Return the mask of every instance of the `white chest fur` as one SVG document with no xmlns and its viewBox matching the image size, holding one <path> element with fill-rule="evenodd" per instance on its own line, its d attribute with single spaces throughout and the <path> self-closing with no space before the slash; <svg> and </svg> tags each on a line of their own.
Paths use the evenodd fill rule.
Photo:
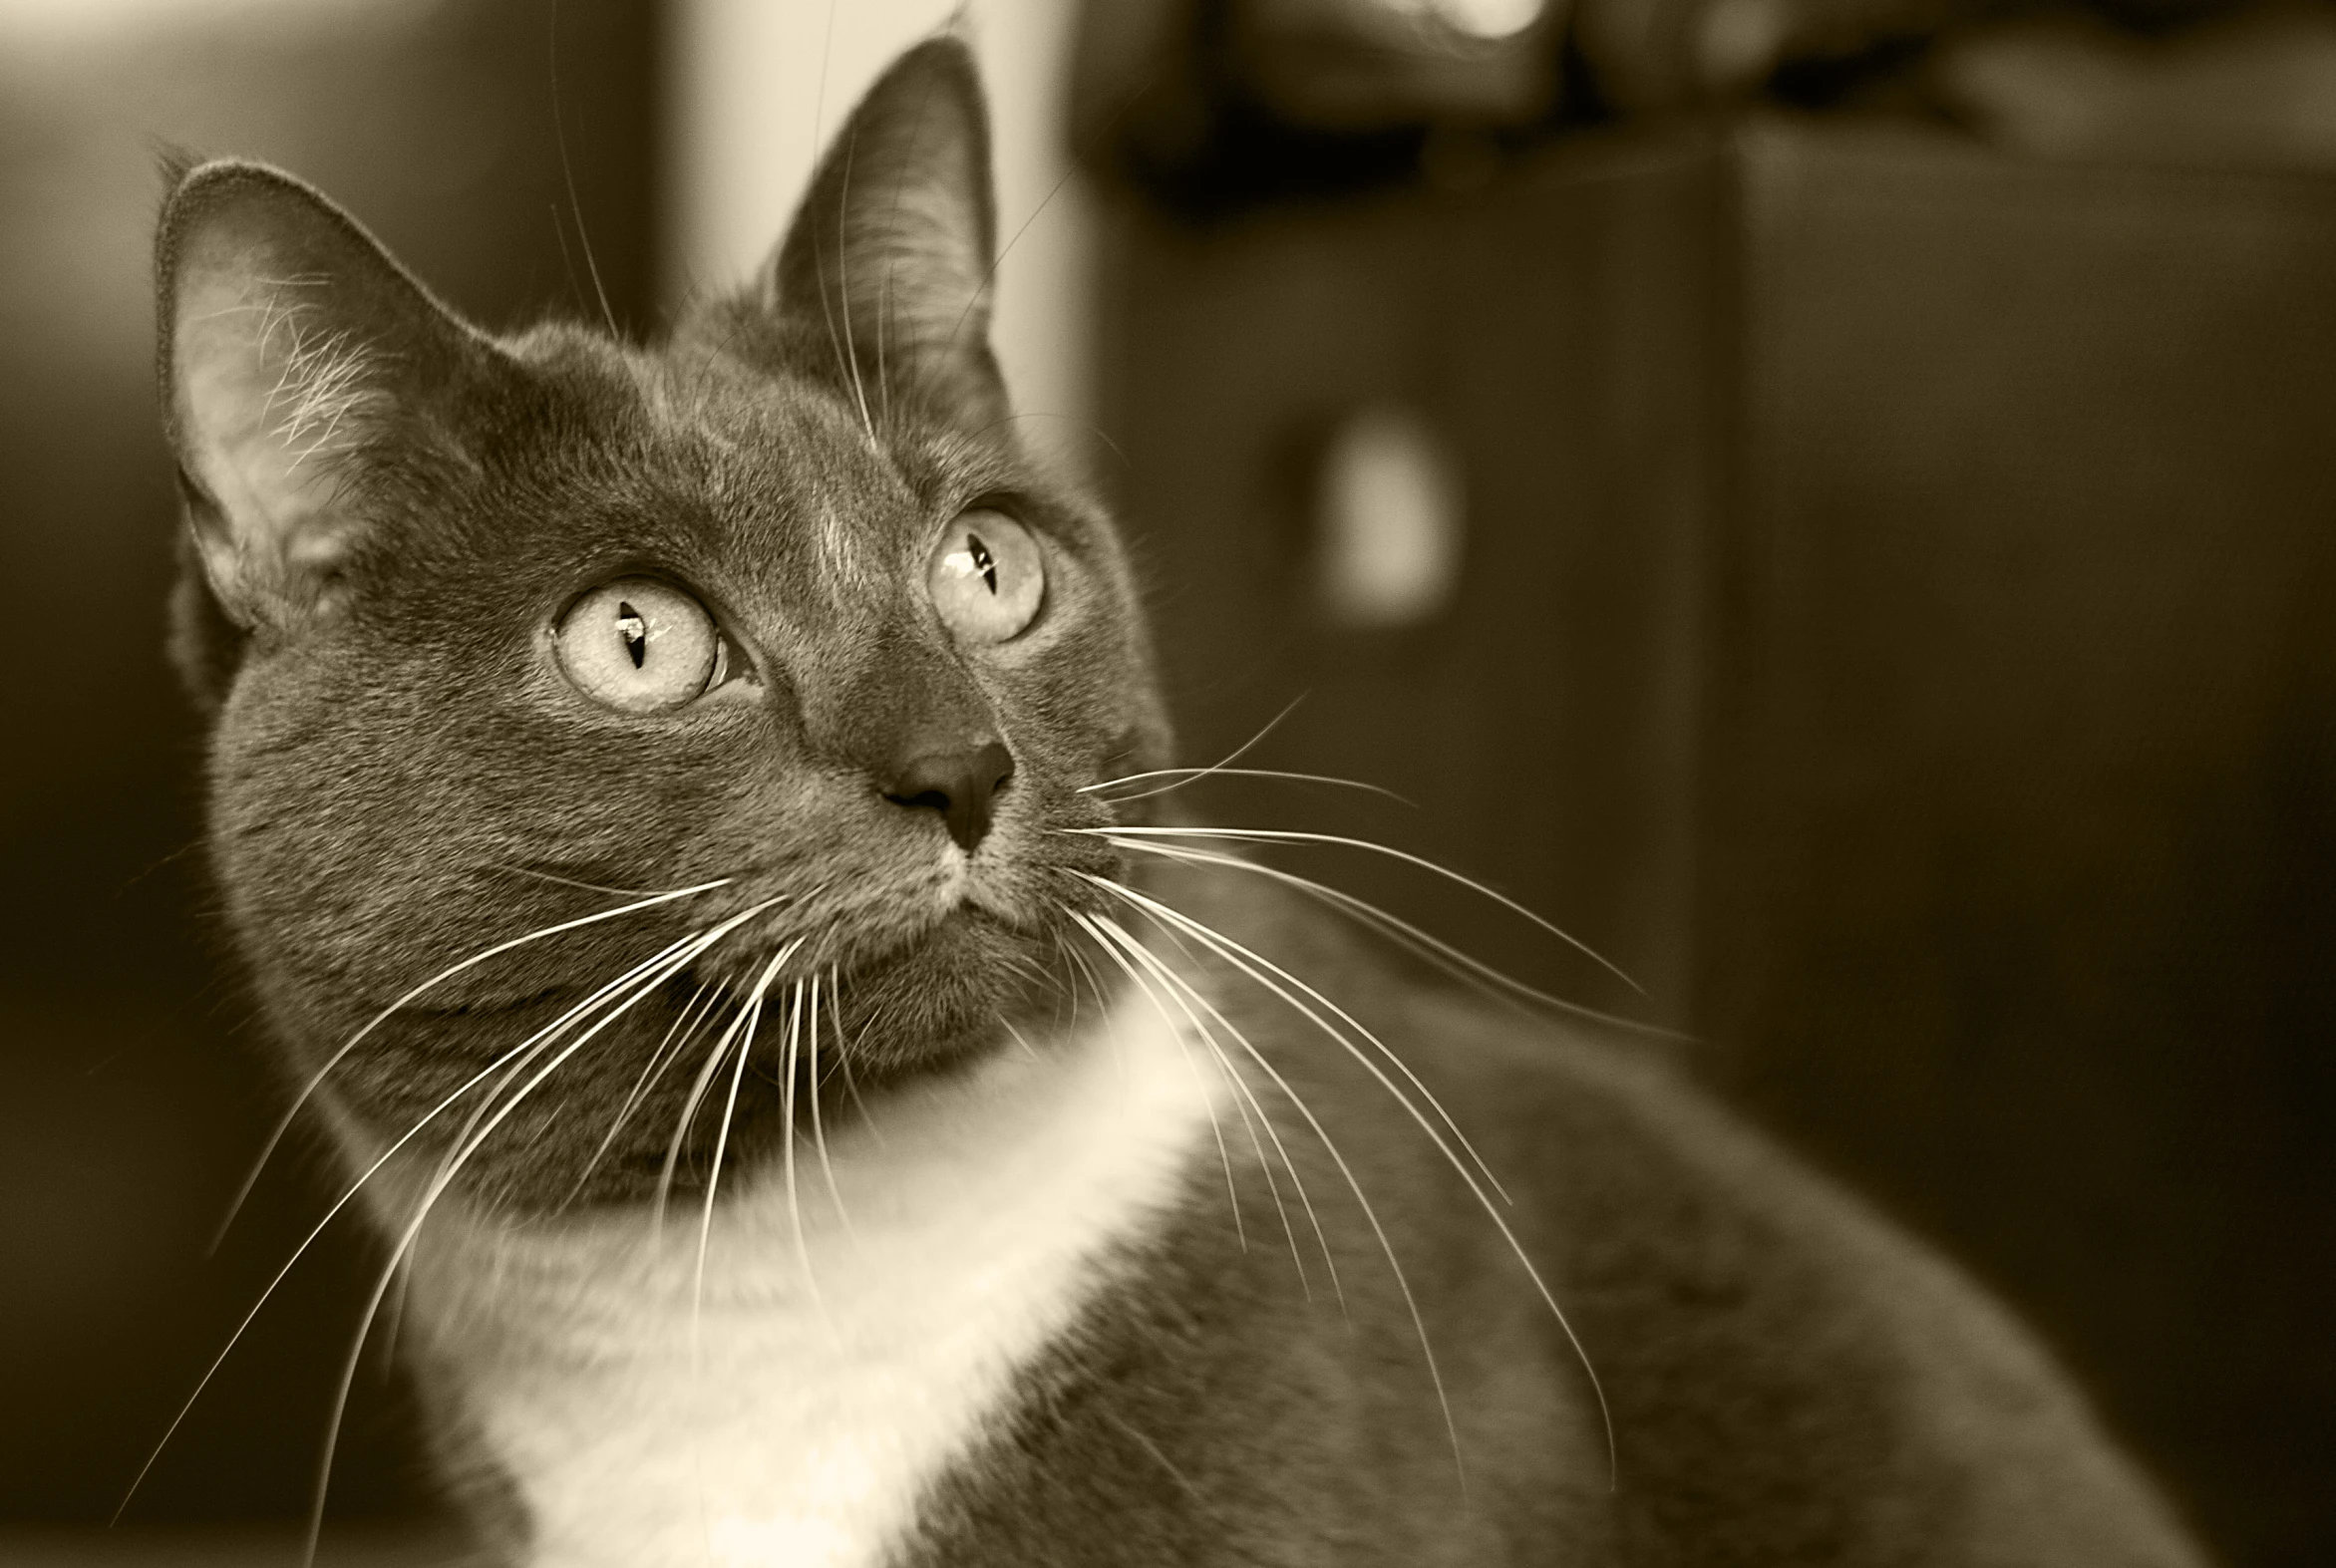
<svg viewBox="0 0 2336 1568">
<path fill-rule="evenodd" d="M 1133 999 L 1033 1055 L 1009 1048 L 966 1079 L 917 1091 L 881 1107 L 874 1127 L 832 1141 L 834 1189 L 807 1147 L 798 1151 L 794 1208 L 780 1169 L 761 1171 L 718 1205 L 698 1286 L 698 1212 L 677 1208 L 656 1242 L 638 1214 L 511 1232 L 460 1220 L 432 1225 L 416 1263 L 415 1300 L 454 1365 L 488 1445 L 521 1490 L 543 1568 L 786 1565 L 790 1568 L 852 1568 L 880 1563 L 907 1529 L 924 1486 L 1008 1407 L 1017 1373 L 1065 1329 L 1102 1279 L 1113 1244 L 1137 1236 L 1171 1202 L 1208 1131 L 1220 1086 L 1213 1069 L 1146 1000 Z"/>
</svg>

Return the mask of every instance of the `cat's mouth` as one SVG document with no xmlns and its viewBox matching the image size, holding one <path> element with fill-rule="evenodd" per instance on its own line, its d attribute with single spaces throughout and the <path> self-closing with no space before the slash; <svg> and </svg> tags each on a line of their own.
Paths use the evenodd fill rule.
<svg viewBox="0 0 2336 1568">
<path fill-rule="evenodd" d="M 1063 943 L 1074 928 L 1058 899 L 1037 897 L 959 862 L 930 872 L 914 889 L 830 888 L 783 900 L 696 966 L 697 976 L 750 1006 L 758 995 L 776 1000 L 816 981 L 839 1025 L 828 1044 L 847 1041 L 853 1066 L 900 1067 L 958 1054 L 999 1034 L 999 1020 L 1016 1021 L 1055 1006 L 1073 983 Z"/>
</svg>

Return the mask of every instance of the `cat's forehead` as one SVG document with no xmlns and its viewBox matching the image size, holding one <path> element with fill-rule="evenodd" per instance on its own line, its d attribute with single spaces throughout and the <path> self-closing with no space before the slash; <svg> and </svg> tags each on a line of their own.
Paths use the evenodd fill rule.
<svg viewBox="0 0 2336 1568">
<path fill-rule="evenodd" d="M 866 409 L 820 378 L 688 344 L 645 350 L 579 334 L 526 346 L 570 416 L 538 427 L 577 438 L 539 442 L 530 456 L 556 487 L 582 503 L 554 520 L 583 548 L 670 554 L 673 567 L 708 566 L 776 590 L 818 587 L 829 600 L 890 591 L 927 548 L 934 528 L 971 497 L 1011 482 L 1011 464 L 992 446 L 887 418 L 881 406 Z"/>
</svg>

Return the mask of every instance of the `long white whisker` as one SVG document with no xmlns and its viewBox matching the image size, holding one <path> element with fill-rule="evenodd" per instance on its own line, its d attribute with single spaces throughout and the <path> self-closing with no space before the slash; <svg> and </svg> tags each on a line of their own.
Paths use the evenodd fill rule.
<svg viewBox="0 0 2336 1568">
<path fill-rule="evenodd" d="M 859 1124 L 880 1149 L 886 1145 L 881 1130 L 868 1113 L 867 1107 L 858 1091 L 850 1059 L 852 1043 L 846 1041 L 842 1031 L 841 973 L 834 973 L 832 988 L 834 995 L 831 1028 L 835 1044 L 835 1060 L 847 1093 L 859 1117 Z"/>
<path fill-rule="evenodd" d="M 1163 826 L 1125 826 L 1108 828 L 1068 828 L 1061 831 L 1099 835 L 1122 834 L 1145 837 L 1218 839 L 1258 842 L 1309 843 L 1354 848 L 1390 857 L 1425 870 L 1486 897 L 1522 918 L 1592 960 L 1641 995 L 1647 994 L 1637 981 L 1591 947 L 1517 901 L 1434 860 L 1373 841 L 1340 835 L 1278 829 Z"/>
<path fill-rule="evenodd" d="M 826 1310 L 812 1263 L 800 1205 L 796 1153 L 796 1081 L 802 1041 L 804 986 L 798 981 L 791 998 L 782 1092 L 783 1183 L 787 1199 L 796 1254 L 813 1302 L 825 1321 Z"/>
<path fill-rule="evenodd" d="M 454 1158 L 435 1175 L 415 1213 L 398 1240 L 388 1264 L 367 1303 L 352 1353 L 347 1362 L 335 1397 L 306 1535 L 303 1563 L 312 1568 L 319 1538 L 339 1431 L 363 1347 L 389 1287 L 436 1204 L 479 1148 L 547 1079 L 603 1031 L 731 931 L 769 903 L 729 919 L 709 932 L 676 945 L 684 950 L 561 1049 L 518 1090 L 510 1095 Z"/>
<path fill-rule="evenodd" d="M 1294 1265 L 1303 1299 L 1312 1302 L 1311 1282 L 1279 1182 L 1258 1131 L 1261 1122 L 1269 1134 L 1275 1132 L 1255 1095 L 1212 1034 L 1202 1026 L 1198 1036 L 1222 1076 L 1235 1087 L 1235 1104 L 1265 1182 Z M 1301 1202 L 1305 1201 L 1303 1188 L 1277 1136 L 1273 1138 L 1277 1154 L 1284 1162 Z M 1180 995 L 1171 986 L 1170 995 L 1189 1012 Z"/>
<path fill-rule="evenodd" d="M 820 977 L 814 976 L 810 995 L 810 1020 L 807 1032 L 810 1048 L 809 1090 L 815 1147 L 827 1187 L 842 1228 L 856 1246 L 857 1239 L 835 1177 L 825 1136 L 820 1095 Z M 834 1011 L 833 994 L 836 983 L 831 971 L 830 986 L 832 1015 Z"/>
<path fill-rule="evenodd" d="M 1350 1056 L 1368 1070 L 1424 1131 L 1471 1190 L 1511 1251 L 1568 1340 L 1591 1385 L 1600 1408 L 1608 1450 L 1610 1487 L 1618 1483 L 1618 1467 L 1611 1413 L 1602 1384 L 1569 1320 L 1502 1214 L 1470 1168 L 1427 1117 L 1370 1059 L 1296 996 L 1270 977 L 1277 975 L 1316 999 L 1368 1038 L 1368 1032 L 1318 992 L 1229 937 L 1153 898 L 1109 880 L 1090 876 L 1090 880 L 1132 903 L 1182 928 L 1300 1012 L 1348 1050 Z"/>
<path fill-rule="evenodd" d="M 694 1269 L 691 1326 L 692 1361 L 696 1365 L 704 1281 L 719 1182 L 745 1071 L 762 1015 L 766 992 L 784 963 L 802 946 L 801 938 L 782 945 L 753 985 L 743 1016 L 744 1029 L 719 1128 L 703 1202 Z"/>
<path fill-rule="evenodd" d="M 483 868 L 505 874 L 529 878 L 551 884 L 618 897 L 639 898 L 651 896 L 655 890 L 589 882 L 526 866 L 491 862 L 483 864 Z"/>
<path fill-rule="evenodd" d="M 1011 1021 L 1001 1014 L 997 1017 L 1000 1025 L 1026 1056 L 1035 1061 L 1043 1060 L 1038 1052 Z"/>
<path fill-rule="evenodd" d="M 602 988 L 530 1038 L 493 1061 L 437 1103 L 385 1149 L 340 1194 L 273 1275 L 207 1367 L 140 1468 L 112 1517 L 118 1521 L 148 1474 L 229 1355 L 286 1277 L 339 1213 L 351 1203 L 374 1176 L 451 1106 L 515 1061 L 529 1056 L 543 1043 L 693 939 L 686 938 Z"/>
<path fill-rule="evenodd" d="M 1247 1036 L 1224 1015 L 1207 996 L 1156 955 L 1108 916 L 1096 916 L 1097 922 L 1108 932 L 1116 932 L 1119 942 L 1152 961 L 1173 993 L 1197 1005 L 1215 1025 L 1239 1044 L 1245 1054 L 1263 1065 L 1261 1055 Z M 1326 1272 L 1343 1316 L 1346 1304 L 1334 1256 L 1298 1170 L 1273 1121 L 1242 1077 L 1237 1072 L 1232 1077 L 1248 1098 L 1282 1162 L 1323 1254 Z M 1192 957 L 1176 931 L 1156 916 L 1146 916 L 1191 962 Z M 1295 1094 L 1275 1075 L 1274 1081 L 1295 1103 Z M 1213 1034 L 1202 1025 L 1202 1034 L 1216 1050 Z M 1298 1268 L 1304 1284 L 1303 1263 Z"/>
<path fill-rule="evenodd" d="M 1442 1103 L 1397 1053 L 1351 1015 L 1314 988 L 1247 948 L 1238 949 L 1249 962 L 1264 966 L 1289 985 L 1294 986 L 1374 1049 L 1431 1106 L 1487 1183 L 1507 1202 L 1507 1193 Z M 1344 1046 L 1409 1108 L 1411 1101 L 1347 1036 L 1285 993 L 1286 998 Z M 1121 884 L 1083 872 L 1074 873 L 1116 890 L 1119 894 L 1155 902 Z M 1227 943 L 1232 939 L 1210 930 L 1208 936 Z M 1180 923 L 1190 918 L 1170 910 Z M 1194 923 L 1195 930 L 1209 930 Z M 1442 1147 L 1442 1134 L 1436 1134 Z"/>
<path fill-rule="evenodd" d="M 854 344 L 849 293 L 848 257 L 850 245 L 848 231 L 850 182 L 856 144 L 855 139 L 846 142 L 838 199 L 837 226 L 837 254 L 843 333 L 846 352 L 846 365 L 865 434 L 872 451 L 877 444 L 864 392 L 864 386 Z"/>
<path fill-rule="evenodd" d="M 603 987 L 531 1039 L 528 1050 L 505 1070 L 501 1080 L 491 1087 L 454 1136 L 439 1164 L 442 1174 L 488 1114 L 493 1110 L 506 1088 L 530 1068 L 533 1062 L 555 1046 L 558 1034 L 579 1017 L 601 1005 L 677 953 L 704 941 L 705 933 L 694 933 L 683 937 Z M 680 961 L 683 968 L 706 949 L 698 945 Z M 665 977 L 680 972 L 678 968 L 665 970 Z"/>
<path fill-rule="evenodd" d="M 1088 917 L 1111 940 L 1121 946 L 1160 978 L 1235 1091 L 1235 1100 L 1287 1240 L 1304 1298 L 1312 1300 L 1311 1286 L 1291 1220 L 1257 1130 L 1261 1122 L 1288 1174 L 1324 1252 L 1325 1265 L 1344 1312 L 1343 1292 L 1338 1287 L 1335 1264 L 1299 1174 L 1271 1119 L 1242 1075 L 1234 1068 L 1208 1026 L 1194 1012 L 1188 996 L 1199 1000 L 1219 1026 L 1234 1034 L 1239 1033 L 1197 990 L 1107 915 Z"/>
<path fill-rule="evenodd" d="M 1454 1456 L 1465 1491 L 1466 1471 L 1455 1419 L 1436 1357 L 1413 1292 L 1386 1231 L 1347 1160 L 1309 1106 L 1265 1057 L 1244 1038 L 1240 1041 L 1250 1058 L 1268 1076 L 1308 1125 L 1339 1170 L 1374 1233 L 1403 1298 L 1422 1350 L 1423 1358 L 1442 1411 Z M 1107 884 L 1123 893 L 1132 891 Z"/>
<path fill-rule="evenodd" d="M 1075 162 L 1059 177 L 1046 195 L 990 262 L 983 279 L 967 302 L 953 326 L 947 343 L 953 347 L 974 307 L 994 285 L 999 268 L 1006 256 L 1079 170 Z"/>
<path fill-rule="evenodd" d="M 762 992 L 760 987 L 738 1009 L 710 1050 L 684 1101 L 662 1165 L 652 1204 L 651 1229 L 652 1237 L 662 1236 L 664 1219 L 681 1150 L 698 1111 L 734 1041 L 753 1024 Z"/>
<path fill-rule="evenodd" d="M 1160 996 L 1135 966 L 1092 924 L 1089 916 L 1071 910 L 1071 918 L 1089 932 L 1140 993 L 1145 996 L 1176 1042 L 1190 1076 L 1206 1098 L 1206 1087 L 1186 1040 Z M 1237 1183 L 1212 1097 L 1207 1097 L 1207 1114 L 1223 1171 L 1238 1247 L 1245 1254 L 1248 1248 Z"/>
<path fill-rule="evenodd" d="M 660 965 L 703 937 L 703 932 L 690 932 L 605 984 L 535 1033 L 503 1061 L 510 1061 L 496 1084 L 491 1086 L 447 1144 L 447 1153 L 439 1157 L 439 1170 L 444 1170 L 492 1111 L 505 1088 L 558 1043 L 558 1039 L 574 1021 L 594 1012 Z"/>
<path fill-rule="evenodd" d="M 728 877 L 658 894 L 614 908 L 545 927 L 488 948 L 444 970 L 405 993 L 370 1020 L 305 1081 L 289 1107 L 281 1114 L 264 1141 L 261 1151 L 239 1186 L 207 1250 L 215 1250 L 299 1112 L 333 1071 L 373 1031 L 406 1006 L 454 976 L 501 954 L 565 932 L 728 885 Z"/>
<path fill-rule="evenodd" d="M 1081 786 L 1080 793 L 1101 792 L 1121 785 L 1162 778 L 1174 778 L 1173 783 L 1129 794 L 1106 796 L 1114 804 L 1149 798 L 1212 777 L 1252 778 L 1325 784 L 1370 792 L 1409 806 L 1415 802 L 1384 786 L 1338 777 L 1288 771 L 1230 768 L 1220 764 L 1209 768 L 1173 768 L 1151 770 Z"/>
<path fill-rule="evenodd" d="M 663 1039 L 648 1058 L 607 1130 L 559 1207 L 563 1209 L 573 1203 L 648 1092 L 662 1077 L 665 1068 L 678 1058 L 692 1035 L 713 1011 L 712 1000 L 719 994 L 711 982 L 701 982 Z"/>
<path fill-rule="evenodd" d="M 1065 944 L 1061 950 L 1077 971 L 1070 989 L 1072 1012 L 1070 1027 L 1076 1031 L 1079 1020 L 1079 1001 L 1077 978 L 1084 977 L 1097 1000 L 1097 1007 L 1108 1015 L 1108 1001 L 1106 989 L 1101 977 L 1081 950 L 1073 945 Z"/>
<path fill-rule="evenodd" d="M 1595 1023 L 1655 1038 L 1680 1041 L 1690 1038 L 1679 1032 L 1573 1003 L 1520 982 L 1429 932 L 1344 890 L 1283 869 L 1228 853 L 1113 835 L 1108 841 L 1122 848 L 1191 864 L 1215 866 L 1253 873 L 1287 885 L 1412 948 L 1417 954 L 1447 974 L 1510 1005 L 1522 1001 Z"/>
<path fill-rule="evenodd" d="M 412 1271 L 410 1264 L 400 1270 L 393 1296 L 389 1303 L 389 1317 L 384 1329 L 383 1375 L 386 1379 L 394 1373 L 396 1348 L 402 1332 L 411 1291 Z"/>
<path fill-rule="evenodd" d="M 1195 781 L 1225 769 L 1255 748 L 1288 718 L 1310 693 L 1301 692 L 1239 746 L 1215 764 L 1194 772 L 1191 778 Z"/>
</svg>

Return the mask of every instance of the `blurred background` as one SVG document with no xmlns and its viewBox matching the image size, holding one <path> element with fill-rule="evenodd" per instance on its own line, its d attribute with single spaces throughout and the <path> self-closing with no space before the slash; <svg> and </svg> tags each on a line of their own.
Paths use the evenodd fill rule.
<svg viewBox="0 0 2336 1568">
<path fill-rule="evenodd" d="M 1188 757 L 1369 780 L 1415 802 L 1225 782 L 1193 806 L 1216 820 L 1356 833 L 1439 858 L 1534 906 L 1619 962 L 1638 992 L 1490 906 L 1389 862 L 1325 851 L 1294 865 L 1384 903 L 1533 983 L 1693 1035 L 1696 1066 L 1740 1104 L 1951 1251 L 2040 1325 L 2228 1564 L 2267 1568 L 2336 1562 L 2336 7 L 2209 0 L 979 0 L 968 9 L 999 122 L 1001 354 L 1030 438 L 1119 503 L 1147 569 Z M 295 1140 L 214 1254 L 210 1238 L 278 1106 L 192 846 L 199 740 L 160 653 L 175 508 L 153 402 L 149 248 L 162 147 L 266 157 L 325 186 L 459 307 L 492 326 L 601 312 L 642 334 L 749 270 L 782 228 L 820 143 L 891 53 L 949 16 L 925 0 L 0 0 L 0 580 L 13 581 L 9 743 L 0 800 L 0 1561 L 13 1564 L 290 1562 L 369 1258 L 363 1239 L 329 1234 L 225 1366 L 111 1534 L 99 1530 L 206 1362 L 328 1198 L 319 1151 Z M 326 1563 L 450 1560 L 395 1367 L 365 1376 L 336 1467 Z"/>
</svg>

